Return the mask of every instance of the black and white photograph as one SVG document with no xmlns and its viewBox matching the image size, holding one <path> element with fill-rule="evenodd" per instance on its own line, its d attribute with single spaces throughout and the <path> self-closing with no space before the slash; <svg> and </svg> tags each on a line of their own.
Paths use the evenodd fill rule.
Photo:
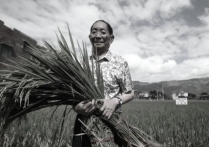
<svg viewBox="0 0 209 147">
<path fill-rule="evenodd" d="M 98 0 L 0 0 L 0 147 L 209 147 L 209 44 L 209 0 L 108 0 L 104 1 Z"/>
</svg>

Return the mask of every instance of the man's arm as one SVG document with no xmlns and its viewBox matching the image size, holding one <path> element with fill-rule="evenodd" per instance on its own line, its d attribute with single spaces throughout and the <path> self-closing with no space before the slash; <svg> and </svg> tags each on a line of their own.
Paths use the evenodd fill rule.
<svg viewBox="0 0 209 147">
<path fill-rule="evenodd" d="M 117 96 L 122 99 L 122 103 L 124 104 L 132 100 L 134 96 L 134 90 L 130 90 L 132 91 L 129 91 L 125 93 L 120 96 Z"/>
<path fill-rule="evenodd" d="M 101 101 L 105 102 L 104 103 L 100 110 L 101 114 L 102 112 L 102 117 L 107 118 L 105 119 L 110 119 L 112 115 L 115 111 L 116 109 L 120 104 L 119 99 L 118 101 L 118 97 L 121 99 L 123 104 L 124 104 L 132 100 L 134 96 L 134 90 L 132 90 L 128 92 L 122 94 L 121 96 L 114 97 L 111 99 L 102 99 Z"/>
<path fill-rule="evenodd" d="M 122 76 L 123 74 L 122 82 L 118 81 L 120 82 L 119 85 L 122 91 L 121 95 L 116 96 L 109 100 L 108 99 L 104 99 L 104 105 L 101 107 L 100 112 L 101 112 L 103 117 L 107 119 L 111 119 L 110 118 L 115 111 L 118 106 L 121 105 L 121 104 L 119 100 L 123 101 L 122 102 L 122 104 L 124 104 L 132 100 L 134 96 L 133 84 L 131 78 L 130 72 L 129 70 L 128 63 L 125 61 L 122 67 Z"/>
<path fill-rule="evenodd" d="M 115 97 L 111 99 L 101 99 L 104 103 L 100 110 L 100 113 L 101 111 L 103 117 L 107 119 L 111 119 L 110 118 L 116 109 L 120 104 L 118 98 Z M 97 108 L 95 104 L 95 100 L 91 100 L 93 101 L 83 101 L 79 103 L 74 107 L 73 108 L 75 112 L 81 114 L 85 116 L 89 116 L 89 115 L 93 114 L 93 113 L 96 109 Z M 118 96 L 122 101 L 123 105 L 124 104 L 132 100 L 134 96 L 134 90 L 133 90 L 131 91 L 130 91 L 121 95 L 122 96 Z"/>
</svg>

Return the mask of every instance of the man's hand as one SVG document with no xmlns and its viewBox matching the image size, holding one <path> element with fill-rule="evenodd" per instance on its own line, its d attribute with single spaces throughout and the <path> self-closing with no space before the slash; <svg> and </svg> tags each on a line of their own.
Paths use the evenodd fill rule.
<svg viewBox="0 0 209 147">
<path fill-rule="evenodd" d="M 90 115 L 95 111 L 97 107 L 96 106 L 94 98 L 92 101 L 86 100 L 79 103 L 74 107 L 74 111 L 77 113 L 81 114 L 85 116 L 89 116 Z"/>
<path fill-rule="evenodd" d="M 119 102 L 117 98 L 114 98 L 110 99 L 102 99 L 99 101 L 103 101 L 103 105 L 100 109 L 100 113 L 102 114 L 101 116 L 106 119 L 110 119 L 112 115 L 115 111 L 119 104 Z"/>
</svg>

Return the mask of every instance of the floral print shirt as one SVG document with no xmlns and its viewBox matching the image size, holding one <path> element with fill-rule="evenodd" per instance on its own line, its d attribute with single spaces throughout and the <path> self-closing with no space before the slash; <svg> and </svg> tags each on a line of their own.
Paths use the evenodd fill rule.
<svg viewBox="0 0 209 147">
<path fill-rule="evenodd" d="M 110 99 L 116 96 L 118 96 L 122 94 L 132 90 L 133 88 L 133 84 L 131 78 L 129 69 L 127 61 L 126 61 L 120 56 L 112 55 L 112 54 L 109 50 L 104 57 L 98 61 L 100 63 L 100 67 L 102 71 L 104 83 L 104 90 L 105 98 L 110 98 Z M 94 72 L 96 69 L 95 59 L 93 60 L 94 64 Z M 94 76 L 96 80 L 96 73 Z M 90 61 L 92 58 L 93 57 L 90 57 Z M 91 64 L 91 61 L 90 62 Z"/>
</svg>

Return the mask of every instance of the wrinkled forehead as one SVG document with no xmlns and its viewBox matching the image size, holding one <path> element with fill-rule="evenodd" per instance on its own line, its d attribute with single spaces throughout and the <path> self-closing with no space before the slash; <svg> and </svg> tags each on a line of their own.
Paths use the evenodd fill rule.
<svg viewBox="0 0 209 147">
<path fill-rule="evenodd" d="M 92 31 L 94 29 L 104 29 L 108 31 L 108 27 L 107 24 L 101 21 L 97 21 L 99 22 L 94 23 L 92 27 Z"/>
</svg>

